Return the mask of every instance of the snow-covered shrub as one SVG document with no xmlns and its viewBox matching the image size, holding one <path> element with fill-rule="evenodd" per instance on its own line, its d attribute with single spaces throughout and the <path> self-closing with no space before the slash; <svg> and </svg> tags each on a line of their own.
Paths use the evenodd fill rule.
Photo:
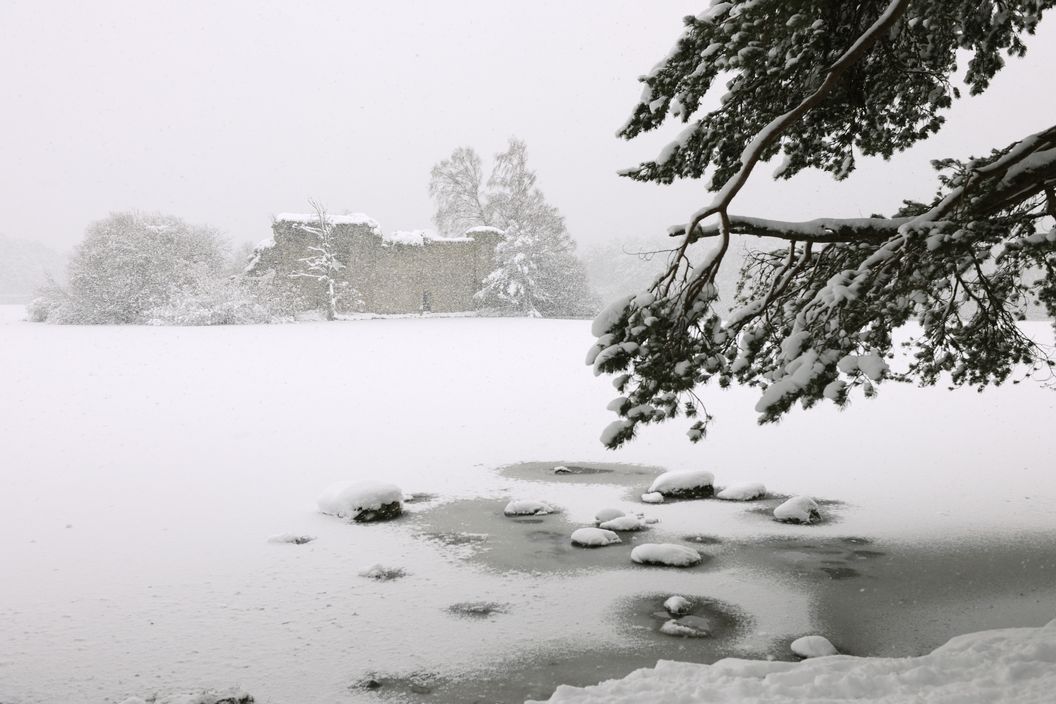
<svg viewBox="0 0 1056 704">
<path fill-rule="evenodd" d="M 189 326 L 255 324 L 271 322 L 276 317 L 268 305 L 255 294 L 253 282 L 237 277 L 230 277 L 225 279 L 201 281 L 195 289 L 176 293 L 167 304 L 152 309 L 148 315 L 148 323 L 155 325 L 185 325 Z"/>
<path fill-rule="evenodd" d="M 223 247 L 217 233 L 209 228 L 190 225 L 173 216 L 133 212 L 114 214 L 89 226 L 85 239 L 78 247 L 70 261 L 65 299 L 53 306 L 42 304 L 34 308 L 50 322 L 73 324 L 134 324 L 147 322 L 154 311 L 199 290 L 204 282 L 218 277 L 224 265 Z"/>
<path fill-rule="evenodd" d="M 402 514 L 402 491 L 393 484 L 372 481 L 356 482 L 342 481 L 329 486 L 318 499 L 318 507 L 322 513 L 334 515 L 358 522 L 369 522 L 394 518 Z"/>
<path fill-rule="evenodd" d="M 38 295 L 26 306 L 27 318 L 30 322 L 44 322 L 49 319 L 53 311 L 61 305 L 63 301 L 46 295 Z"/>
</svg>

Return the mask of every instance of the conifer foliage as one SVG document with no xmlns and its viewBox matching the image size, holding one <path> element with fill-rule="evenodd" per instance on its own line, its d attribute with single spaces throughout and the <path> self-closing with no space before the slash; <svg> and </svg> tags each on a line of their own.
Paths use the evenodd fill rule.
<svg viewBox="0 0 1056 704">
<path fill-rule="evenodd" d="M 439 229 L 451 235 L 459 235 L 475 227 L 493 227 L 503 233 L 496 248 L 495 268 L 487 275 L 477 296 L 483 305 L 516 315 L 557 317 L 590 314 L 596 311 L 596 302 L 588 284 L 585 269 L 575 252 L 575 245 L 558 210 L 547 202 L 538 186 L 535 172 L 528 167 L 526 143 L 512 137 L 505 151 L 497 155 L 490 177 L 484 184 L 481 159 L 472 148 L 462 147 L 432 168 L 430 192 L 436 203 L 434 221 Z"/>
<path fill-rule="evenodd" d="M 1003 382 L 1022 364 L 1035 371 L 1052 365 L 1045 352 L 1016 325 L 1028 305 L 1040 305 L 1056 316 L 1056 124 L 974 158 L 935 162 L 941 188 L 930 203 L 909 202 L 888 217 L 782 222 L 730 212 L 737 195 L 762 160 L 781 158 L 776 178 L 788 178 L 811 166 L 843 179 L 854 169 L 856 154 L 891 156 L 941 129 L 945 111 L 960 94 L 953 83 L 960 51 L 969 59 L 962 80 L 972 94 L 984 91 L 1007 57 L 1025 53 L 1024 34 L 1032 33 L 1053 0 L 878 0 L 859 2 L 741 0 L 715 3 L 703 14 L 685 19 L 686 30 L 669 55 L 645 77 L 643 96 L 619 136 L 629 139 L 674 120 L 688 125 L 655 159 L 623 172 L 634 180 L 668 183 L 677 178 L 707 178 L 713 199 L 668 232 L 678 242 L 667 267 L 646 292 L 617 301 L 595 320 L 596 342 L 586 359 L 598 373 L 611 373 L 620 396 L 609 405 L 620 417 L 603 432 L 602 442 L 614 448 L 631 438 L 642 423 L 660 422 L 683 414 L 691 419 L 690 440 L 702 439 L 711 420 L 696 391 L 710 381 L 759 387 L 759 422 L 775 422 L 798 403 L 809 408 L 825 398 L 843 406 L 856 387 L 871 397 L 882 380 L 985 386 Z M 722 319 L 715 311 L 717 275 L 733 236 L 765 237 L 778 247 L 747 259 L 732 312 Z M 887 365 L 894 352 L 893 331 L 914 319 L 921 331 L 907 343 L 909 360 L 896 371 Z M 700 108 L 720 77 L 728 82 L 719 107 L 706 113 Z M 703 240 L 716 243 L 709 255 L 691 262 L 687 252 Z"/>
</svg>

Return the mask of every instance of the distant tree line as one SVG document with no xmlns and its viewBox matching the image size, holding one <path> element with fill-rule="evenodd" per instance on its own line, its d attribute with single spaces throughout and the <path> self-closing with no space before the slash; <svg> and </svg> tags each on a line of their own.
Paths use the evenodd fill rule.
<svg viewBox="0 0 1056 704">
<path fill-rule="evenodd" d="M 277 278 L 275 273 L 248 275 L 246 266 L 254 252 L 244 247 L 233 252 L 217 230 L 169 215 L 131 211 L 116 213 L 91 225 L 70 259 L 65 285 L 49 281 L 29 306 L 30 320 L 66 324 L 141 324 L 208 325 L 262 323 L 293 318 L 305 304 L 285 279 L 295 277 L 319 288 L 323 319 L 338 318 L 338 302 L 353 294 L 338 273 L 346 267 L 335 252 L 334 223 L 323 206 L 313 201 L 314 221 L 299 224 L 310 242 L 298 268 Z M 429 189 L 437 204 L 435 220 L 439 230 L 461 236 L 471 228 L 490 227 L 503 234 L 496 248 L 494 268 L 483 280 L 476 297 L 483 314 L 565 317 L 593 315 L 599 306 L 561 214 L 545 200 L 527 163 L 525 143 L 511 139 L 507 150 L 497 156 L 490 178 L 484 183 L 480 158 L 471 149 L 461 148 L 434 167 Z"/>
</svg>

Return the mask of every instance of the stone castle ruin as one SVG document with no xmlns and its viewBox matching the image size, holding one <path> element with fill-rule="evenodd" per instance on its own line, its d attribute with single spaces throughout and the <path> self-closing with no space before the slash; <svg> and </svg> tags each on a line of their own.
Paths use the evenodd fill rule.
<svg viewBox="0 0 1056 704">
<path fill-rule="evenodd" d="M 335 274 L 339 281 L 338 313 L 369 312 L 381 314 L 466 312 L 480 308 L 475 296 L 485 278 L 494 268 L 495 247 L 503 236 L 500 230 L 487 227 L 473 228 L 460 237 L 442 237 L 425 230 L 384 233 L 375 220 L 363 214 L 328 215 L 334 226 L 335 256 L 346 267 Z M 245 273 L 256 276 L 271 275 L 275 284 L 289 291 L 301 311 L 324 308 L 327 294 L 318 280 L 294 275 L 306 269 L 303 259 L 314 254 L 309 248 L 316 245 L 317 239 L 303 228 L 317 225 L 318 215 L 284 213 L 275 217 L 272 238 L 258 245 Z"/>
</svg>

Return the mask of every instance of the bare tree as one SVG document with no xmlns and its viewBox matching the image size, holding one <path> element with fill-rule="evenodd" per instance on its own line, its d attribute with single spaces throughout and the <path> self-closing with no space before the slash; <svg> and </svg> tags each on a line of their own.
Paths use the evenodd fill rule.
<svg viewBox="0 0 1056 704">
<path fill-rule="evenodd" d="M 473 226 L 489 226 L 493 224 L 488 199 L 482 191 L 483 174 L 479 155 L 470 147 L 458 147 L 449 158 L 441 161 L 432 168 L 429 192 L 438 205 L 433 219 L 440 231 L 458 236 Z"/>
<path fill-rule="evenodd" d="M 292 272 L 288 275 L 293 278 L 308 278 L 317 281 L 324 291 L 325 297 L 324 313 L 327 320 L 332 322 L 336 318 L 341 289 L 347 287 L 347 283 L 336 276 L 346 266 L 336 256 L 335 226 L 322 205 L 314 200 L 308 202 L 316 214 L 316 221 L 312 224 L 299 224 L 299 229 L 314 239 L 314 244 L 308 245 L 307 250 L 313 254 L 298 260 L 304 266 L 298 271 Z"/>
</svg>

